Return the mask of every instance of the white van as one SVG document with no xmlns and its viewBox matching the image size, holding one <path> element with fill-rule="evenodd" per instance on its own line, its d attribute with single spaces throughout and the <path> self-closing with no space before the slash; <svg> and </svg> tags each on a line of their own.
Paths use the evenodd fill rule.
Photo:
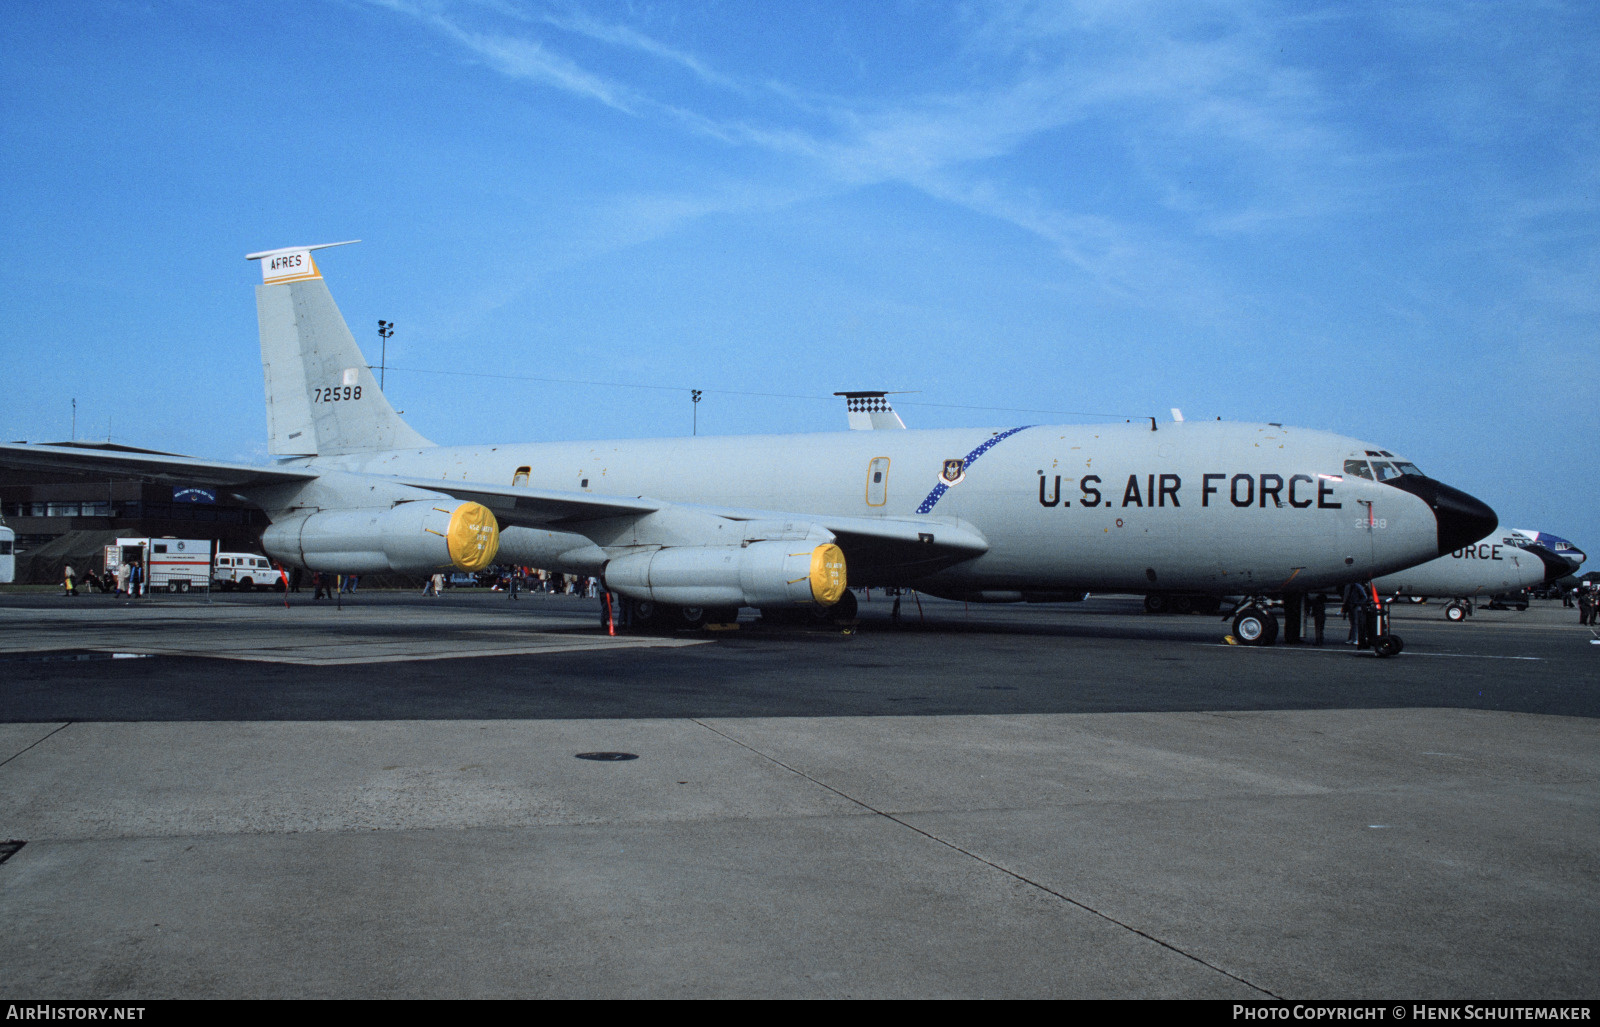
<svg viewBox="0 0 1600 1027">
<path fill-rule="evenodd" d="M 267 558 L 258 554 L 219 552 L 213 565 L 212 586 L 223 590 L 279 587 L 280 577 Z"/>
</svg>

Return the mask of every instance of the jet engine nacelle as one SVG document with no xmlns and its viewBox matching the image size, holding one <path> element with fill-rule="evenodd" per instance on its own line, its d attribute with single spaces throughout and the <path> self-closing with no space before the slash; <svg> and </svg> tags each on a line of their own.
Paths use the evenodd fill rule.
<svg viewBox="0 0 1600 1027">
<path fill-rule="evenodd" d="M 774 608 L 831 606 L 839 601 L 846 588 L 845 556 L 836 544 L 811 541 L 760 541 L 741 547 L 674 547 L 623 556 L 608 562 L 602 575 L 606 588 L 629 598 L 686 606 L 712 607 L 743 606 Z"/>
<path fill-rule="evenodd" d="M 390 507 L 316 511 L 278 520 L 262 534 L 263 549 L 275 558 L 313 570 L 346 573 L 427 573 L 454 568 L 470 572 L 488 568 L 498 551 L 499 526 L 492 512 L 478 503 L 441 499 L 402 502 Z"/>
</svg>

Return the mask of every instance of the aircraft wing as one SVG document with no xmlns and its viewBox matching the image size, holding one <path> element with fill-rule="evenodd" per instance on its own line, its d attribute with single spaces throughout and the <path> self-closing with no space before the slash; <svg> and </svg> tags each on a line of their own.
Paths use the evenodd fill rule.
<svg viewBox="0 0 1600 1027">
<path fill-rule="evenodd" d="M 182 484 L 215 486 L 230 489 L 308 481 L 319 477 L 317 472 L 303 469 L 273 468 L 202 460 L 173 454 L 88 447 L 0 443 L 0 467 L 28 470 L 58 471 L 81 474 L 110 474 L 144 477 Z"/>
<path fill-rule="evenodd" d="M 657 511 L 670 504 L 646 499 L 596 495 L 591 493 L 418 478 L 396 478 L 402 484 L 444 494 L 460 499 L 479 503 L 492 511 L 501 525 L 581 532 L 581 522 L 632 515 L 643 515 Z"/>
<path fill-rule="evenodd" d="M 501 524 L 584 534 L 584 522 L 646 515 L 672 507 L 726 520 L 814 524 L 834 534 L 853 566 L 924 571 L 981 555 L 990 548 L 987 539 L 971 525 L 958 520 L 917 517 L 855 517 L 788 511 L 730 508 L 674 503 L 642 497 L 623 497 L 482 483 L 400 478 L 400 483 L 479 503 L 493 511 Z"/>
</svg>

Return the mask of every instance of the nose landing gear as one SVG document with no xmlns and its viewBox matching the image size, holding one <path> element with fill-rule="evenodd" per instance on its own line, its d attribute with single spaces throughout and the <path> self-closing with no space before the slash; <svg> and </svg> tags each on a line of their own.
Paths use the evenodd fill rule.
<svg viewBox="0 0 1600 1027">
<path fill-rule="evenodd" d="M 1232 623 L 1232 634 L 1241 644 L 1255 646 L 1270 646 L 1275 642 L 1279 632 L 1278 621 L 1265 606 L 1252 602 L 1239 609 L 1234 615 Z"/>
</svg>

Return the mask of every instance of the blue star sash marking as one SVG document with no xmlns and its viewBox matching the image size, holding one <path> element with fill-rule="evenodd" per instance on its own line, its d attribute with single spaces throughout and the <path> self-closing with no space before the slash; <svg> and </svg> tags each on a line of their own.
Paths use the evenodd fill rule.
<svg viewBox="0 0 1600 1027">
<path fill-rule="evenodd" d="M 991 437 L 970 452 L 963 460 L 963 472 L 970 468 L 981 456 L 998 443 L 1011 436 L 1032 426 L 1028 425 L 1016 427 Z M 919 514 L 929 514 L 950 487 L 941 480 L 934 487 L 915 511 Z"/>
</svg>

